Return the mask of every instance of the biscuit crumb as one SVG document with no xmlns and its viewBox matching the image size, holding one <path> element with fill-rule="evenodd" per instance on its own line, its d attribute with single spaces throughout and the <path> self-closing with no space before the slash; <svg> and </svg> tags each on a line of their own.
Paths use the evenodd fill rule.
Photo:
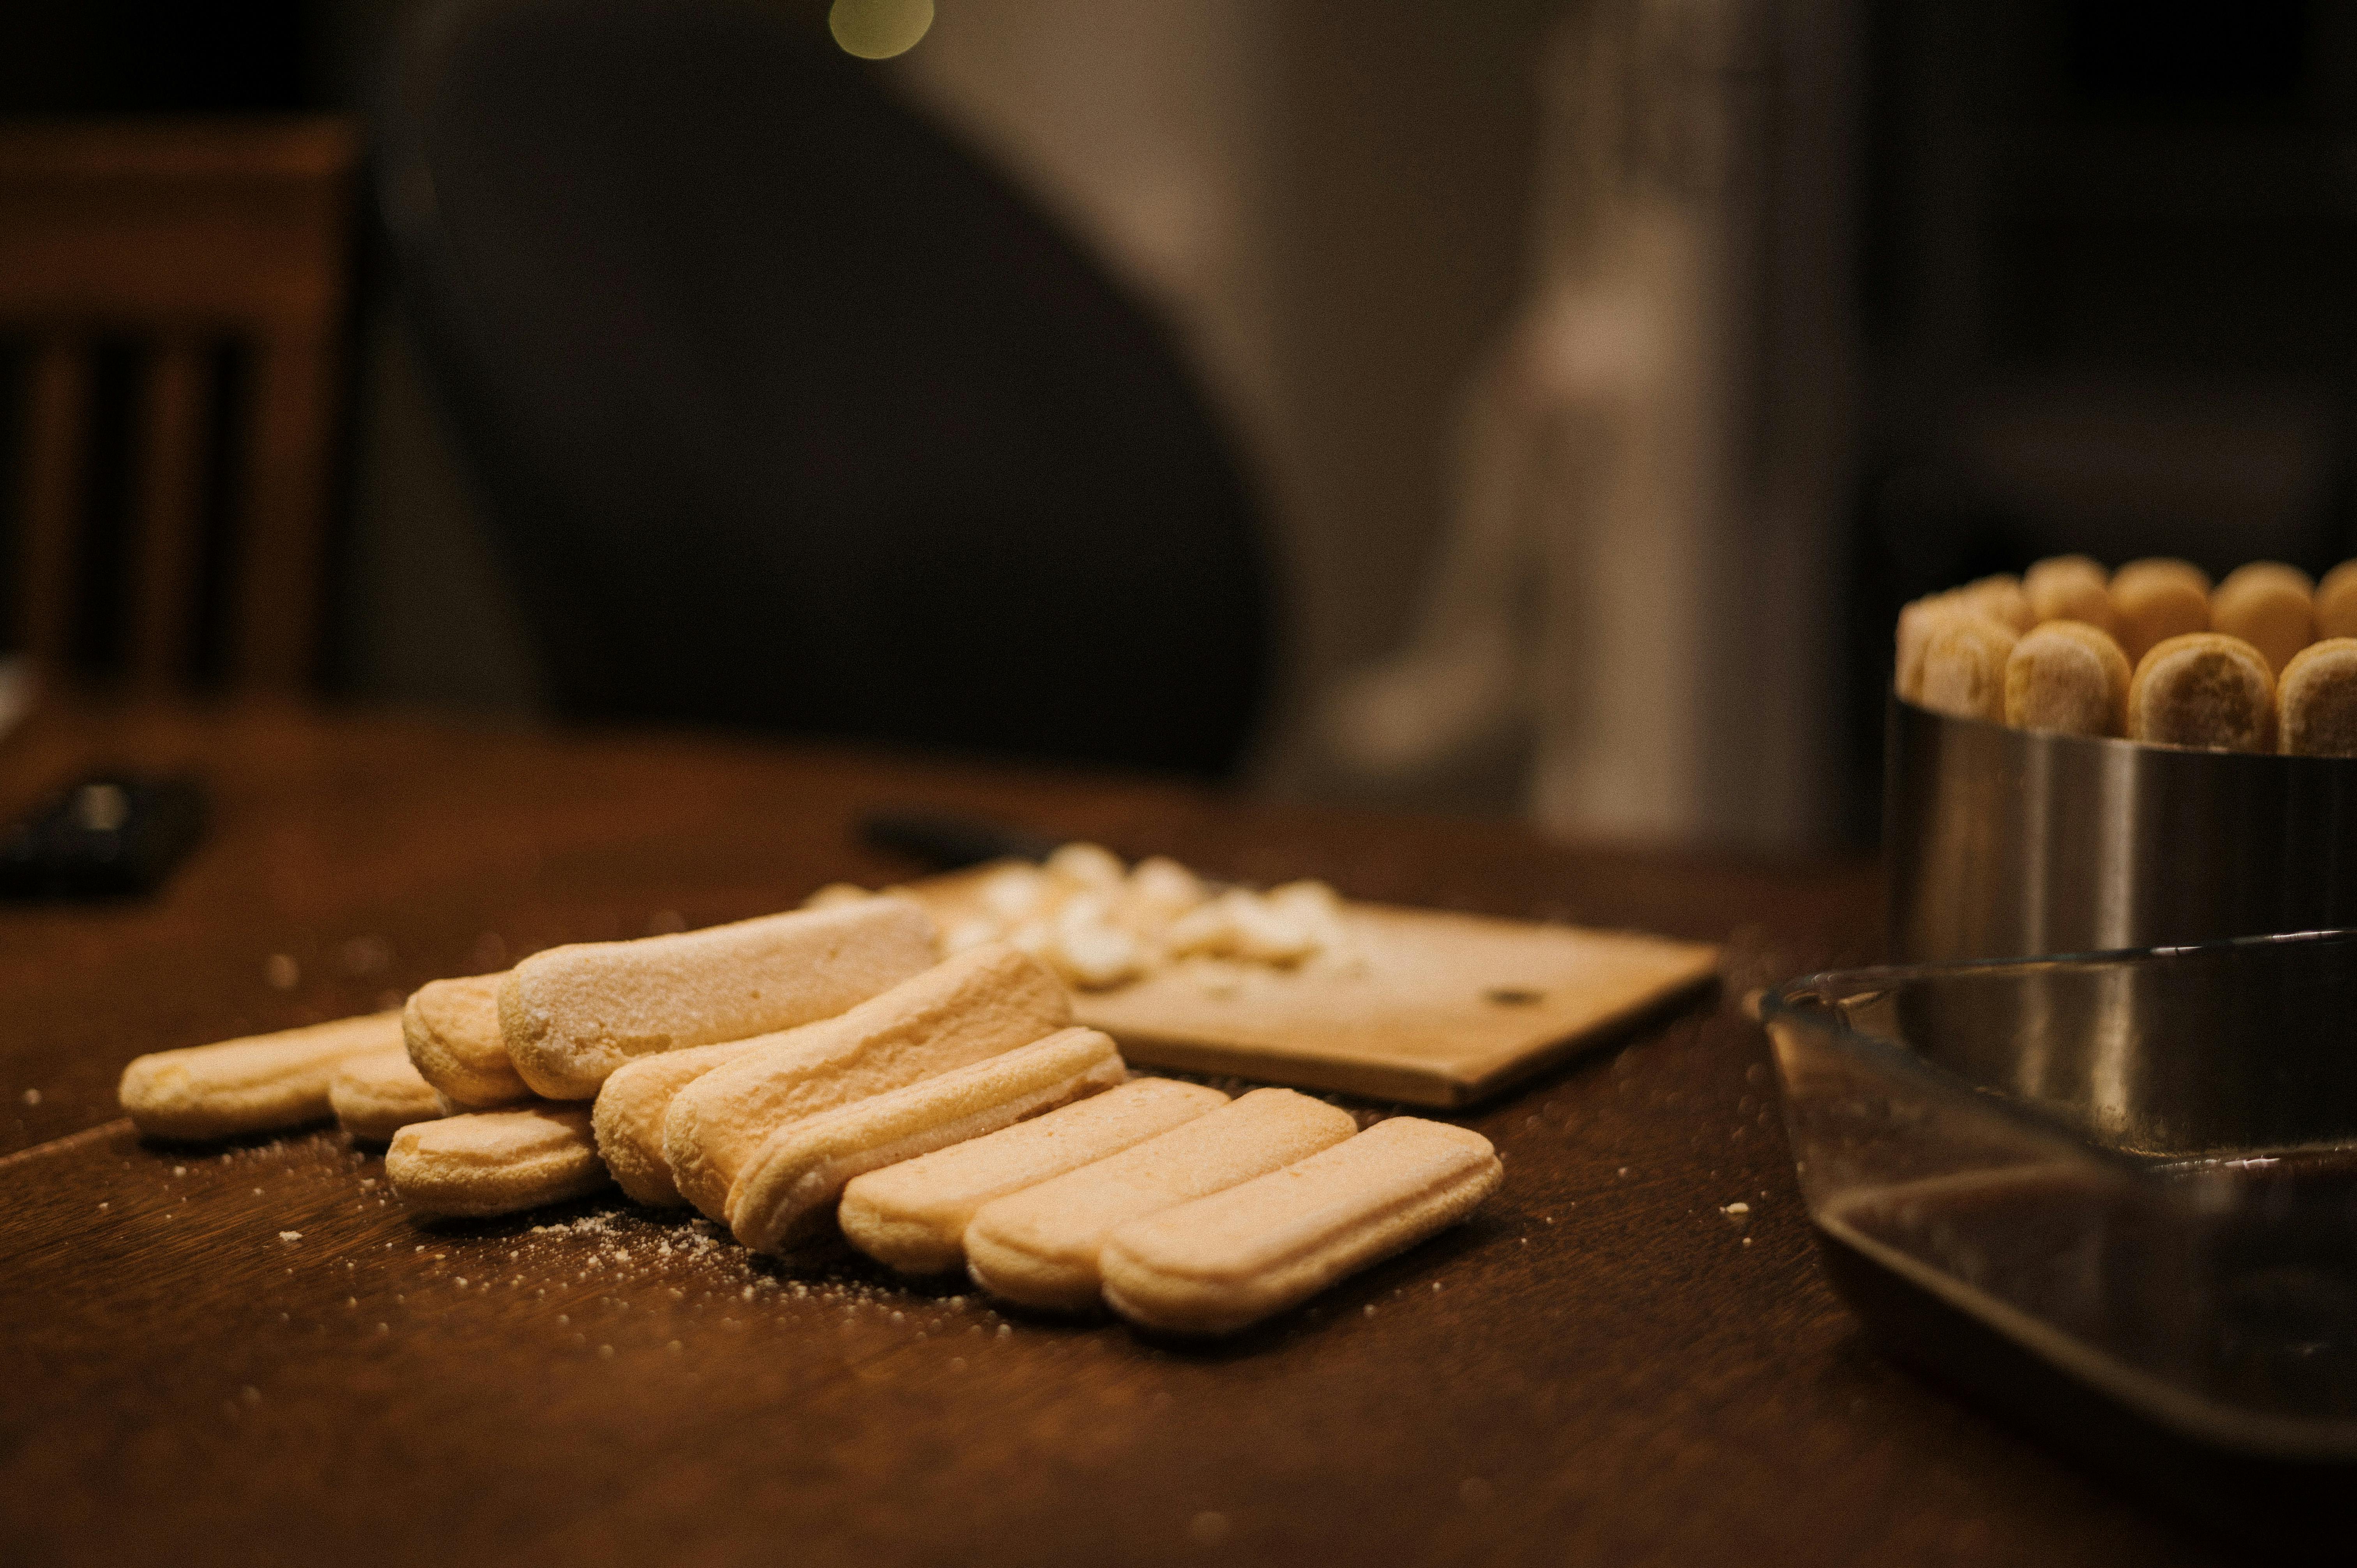
<svg viewBox="0 0 2357 1568">
<path fill-rule="evenodd" d="M 38 1106 L 41 1101 L 42 1097 L 38 1089 L 27 1089 L 22 1094 L 23 1102 L 27 1106 Z"/>
<path fill-rule="evenodd" d="M 283 1243 L 291 1244 L 300 1241 L 302 1235 L 300 1231 L 289 1230 L 278 1231 L 278 1238 Z"/>
</svg>

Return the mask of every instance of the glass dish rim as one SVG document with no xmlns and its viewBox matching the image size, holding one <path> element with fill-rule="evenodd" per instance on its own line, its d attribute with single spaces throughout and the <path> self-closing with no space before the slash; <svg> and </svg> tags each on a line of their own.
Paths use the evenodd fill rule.
<svg viewBox="0 0 2357 1568">
<path fill-rule="evenodd" d="M 1830 999 L 1804 997 L 1804 993 L 1884 990 L 1924 979 L 1991 972 L 2075 965 L 2119 968 L 2204 956 L 2306 947 L 2357 947 L 2357 927 L 2336 927 L 2293 932 L 2258 934 L 2195 943 L 2053 953 L 2022 957 L 1932 961 L 1820 971 L 1791 980 L 1763 993 L 1759 1013 L 1763 1030 L 1780 1024 L 1822 1036 L 1878 1069 L 1929 1091 L 1967 1099 L 1978 1110 L 2062 1144 L 2122 1177 L 2158 1188 L 2166 1198 L 2182 1172 L 2219 1163 L 2198 1156 L 2140 1156 L 2094 1142 L 2073 1123 L 2029 1099 L 1992 1092 L 1929 1058 L 1900 1039 L 1860 1030 L 1838 1018 Z M 1781 1053 L 1776 1063 L 1781 1084 L 1785 1075 Z"/>
</svg>

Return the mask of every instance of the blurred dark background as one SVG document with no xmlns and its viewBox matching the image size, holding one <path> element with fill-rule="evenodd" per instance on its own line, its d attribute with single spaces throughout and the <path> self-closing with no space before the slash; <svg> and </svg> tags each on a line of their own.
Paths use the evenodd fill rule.
<svg viewBox="0 0 2357 1568">
<path fill-rule="evenodd" d="M 1843 242 L 1857 362 L 1841 387 L 1843 503 L 1824 507 L 1825 561 L 1812 572 L 1825 657 L 1790 679 L 1816 711 L 1812 809 L 1743 834 L 1774 847 L 1870 832 L 1890 623 L 1907 597 L 2055 553 L 2186 555 L 2214 573 L 2266 556 L 2320 571 L 2352 553 L 2357 308 L 2342 281 L 2357 232 L 2357 11 L 2312 0 L 2153 5 L 2112 0 L 1960 6 L 1913 0 L 1841 12 L 1848 70 L 1812 75 L 1808 58 L 1777 55 L 1801 90 L 1841 98 Z M 1549 74 L 1564 70 L 1549 42 L 1585 27 L 1641 37 L 1661 5 L 1517 3 L 1466 9 L 1412 4 L 1040 4 L 941 0 L 932 33 L 902 60 L 866 69 L 1008 171 L 1164 317 L 1225 421 L 1265 510 L 1286 585 L 1284 662 L 1252 774 L 1265 789 L 1313 797 L 1353 792 L 1308 718 L 1334 680 L 1401 638 L 1448 524 L 1452 431 L 1472 370 L 1530 290 Z M 548 679 L 483 521 L 485 506 L 400 318 L 380 240 L 356 225 L 347 414 L 339 424 L 323 680 L 341 698 L 456 705 L 527 716 L 548 707 Z M 97 0 L 0 15 L 0 116 L 357 114 L 413 6 L 391 0 L 184 5 Z M 1453 811 L 1514 810 L 1523 803 L 1518 757 L 1433 778 L 1390 797 Z M 827 6 L 784 3 L 779 13 L 823 40 Z"/>
</svg>

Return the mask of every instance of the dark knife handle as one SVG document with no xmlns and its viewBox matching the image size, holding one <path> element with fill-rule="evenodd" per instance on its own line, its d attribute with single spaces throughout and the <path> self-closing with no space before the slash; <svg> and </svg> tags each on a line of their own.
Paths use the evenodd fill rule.
<svg viewBox="0 0 2357 1568">
<path fill-rule="evenodd" d="M 1062 841 L 1028 832 L 982 817 L 955 812 L 919 809 L 886 809 L 866 814 L 859 824 L 862 840 L 869 847 L 917 862 L 931 871 L 952 871 L 1003 858 L 1043 861 Z"/>
</svg>

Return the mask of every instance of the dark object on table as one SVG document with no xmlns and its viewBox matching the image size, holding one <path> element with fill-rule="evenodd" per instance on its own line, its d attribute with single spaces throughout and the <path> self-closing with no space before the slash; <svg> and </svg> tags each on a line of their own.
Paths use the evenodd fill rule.
<svg viewBox="0 0 2357 1568">
<path fill-rule="evenodd" d="M 956 871 L 1002 859 L 1044 861 L 1063 841 L 1023 832 L 986 818 L 963 813 L 915 809 L 891 809 L 867 813 L 859 823 L 862 839 L 868 846 L 904 857 L 934 873 Z"/>
<path fill-rule="evenodd" d="M 147 779 L 111 774 L 88 778 L 58 793 L 32 813 L 0 831 L 0 897 L 70 898 L 114 897 L 145 893 L 157 886 L 194 844 L 201 831 L 204 800 L 199 785 L 187 779 Z"/>
<path fill-rule="evenodd" d="M 1865 970 L 1795 982 L 1766 1001 L 1801 1183 L 1834 1283 L 1883 1348 L 2160 1503 L 2238 1538 L 2300 1539 L 2341 1523 L 2357 1467 L 2357 1053 L 2350 1049 L 2357 988 L 2357 930 L 2066 958 Z"/>
<path fill-rule="evenodd" d="M 1264 694 L 1271 640 L 1263 552 L 1243 480 L 1211 415 L 1149 317 L 1003 179 L 780 11 L 717 0 L 533 0 L 442 6 L 411 32 L 380 115 L 381 193 L 411 311 L 463 443 L 480 472 L 561 706 L 574 715 L 674 719 L 1211 773 L 1237 761 Z"/>
</svg>

